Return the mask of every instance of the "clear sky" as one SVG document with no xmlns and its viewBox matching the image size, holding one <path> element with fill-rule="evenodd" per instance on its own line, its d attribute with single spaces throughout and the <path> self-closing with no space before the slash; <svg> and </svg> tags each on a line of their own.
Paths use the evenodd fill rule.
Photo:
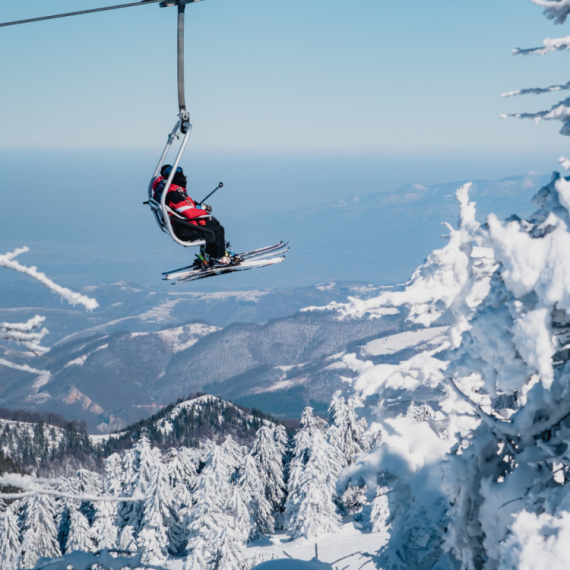
<svg viewBox="0 0 570 570">
<path fill-rule="evenodd" d="M 563 152 L 568 140 L 556 136 L 558 124 L 545 124 L 535 129 L 531 123 L 498 119 L 501 112 L 542 109 L 557 97 L 500 99 L 501 91 L 566 81 L 564 53 L 541 57 L 512 57 L 511 48 L 537 46 L 545 36 L 565 35 L 565 27 L 555 26 L 541 15 L 541 9 L 525 0 L 207 0 L 187 7 L 187 97 L 194 127 L 192 147 L 204 151 L 349 151 L 353 152 L 418 151 L 524 151 L 539 148 Z M 0 84 L 0 148 L 13 147 L 157 149 L 176 118 L 175 50 L 176 10 L 151 5 L 103 13 L 0 29 L 0 62 L 3 79 Z M 24 2 L 1 2 L 0 21 L 4 21 L 120 3 L 112 0 L 28 0 Z"/>
<path fill-rule="evenodd" d="M 211 199 L 215 215 L 227 226 L 229 238 L 237 250 L 260 246 L 249 237 L 257 216 L 272 211 L 318 205 L 369 193 L 390 191 L 408 183 L 430 184 L 478 179 L 496 179 L 535 170 L 546 172 L 559 169 L 558 156 L 569 155 L 567 138 L 557 134 L 561 124 L 499 119 L 501 113 L 542 110 L 560 99 L 560 94 L 503 99 L 501 92 L 567 82 L 567 52 L 540 57 L 513 57 L 512 48 L 538 46 L 544 38 L 568 35 L 567 26 L 555 26 L 541 15 L 541 9 L 527 0 L 207 0 L 187 7 L 186 61 L 187 101 L 195 128 L 183 164 L 189 176 L 189 193 L 200 200 L 222 179 L 225 188 Z M 68 271 L 63 283 L 90 283 L 122 278 L 157 283 L 160 272 L 180 265 L 194 255 L 159 233 L 148 209 L 141 205 L 153 168 L 177 116 L 176 65 L 176 9 L 145 6 L 0 29 L 0 162 L 2 201 L 0 212 L 0 252 L 25 244 L 33 248 L 29 259 L 55 277 Z M 127 0 L 4 0 L 0 2 L 0 22 L 110 5 Z M 266 240 L 294 239 L 285 228 L 277 228 Z M 410 259 L 410 272 L 429 252 L 418 242 L 418 259 Z M 293 248 L 286 267 L 292 270 L 295 259 Z M 240 281 L 231 279 L 219 286 L 232 287 Z M 97 264 L 88 263 L 96 250 Z M 136 267 L 147 272 L 137 277 Z M 259 277 L 271 281 L 272 273 Z"/>
</svg>

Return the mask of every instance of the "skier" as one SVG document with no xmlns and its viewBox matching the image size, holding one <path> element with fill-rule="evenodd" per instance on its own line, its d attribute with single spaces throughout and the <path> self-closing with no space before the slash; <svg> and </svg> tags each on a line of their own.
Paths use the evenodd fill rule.
<svg viewBox="0 0 570 570">
<path fill-rule="evenodd" d="M 206 238 L 206 247 L 202 246 L 195 262 L 195 266 L 209 267 L 213 265 L 224 266 L 231 264 L 233 260 L 231 255 L 225 249 L 230 246 L 225 241 L 225 232 L 224 228 L 217 219 L 209 215 L 212 210 L 211 206 L 204 204 L 197 204 L 188 196 L 186 188 L 187 180 L 182 168 L 178 167 L 175 173 L 166 198 L 166 203 L 169 208 L 188 219 L 191 224 L 203 226 L 214 232 L 216 239 Z M 172 165 L 164 165 L 161 170 L 160 175 L 153 184 L 154 199 L 160 203 L 162 192 L 171 173 Z M 201 232 L 192 230 L 175 222 L 175 218 L 172 217 L 174 234 L 183 241 L 190 241 L 204 237 Z"/>
</svg>

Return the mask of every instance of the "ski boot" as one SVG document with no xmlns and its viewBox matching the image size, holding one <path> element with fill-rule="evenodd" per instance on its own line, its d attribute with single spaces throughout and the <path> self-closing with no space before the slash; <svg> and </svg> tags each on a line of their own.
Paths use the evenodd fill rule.
<svg viewBox="0 0 570 570">
<path fill-rule="evenodd" d="M 211 265 L 211 261 L 210 256 L 206 252 L 202 245 L 199 253 L 197 254 L 192 267 L 198 269 L 208 269 Z"/>
</svg>

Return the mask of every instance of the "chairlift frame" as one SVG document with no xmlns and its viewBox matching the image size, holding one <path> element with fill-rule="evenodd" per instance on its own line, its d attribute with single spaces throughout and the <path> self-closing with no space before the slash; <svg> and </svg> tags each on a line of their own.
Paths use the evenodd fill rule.
<svg viewBox="0 0 570 570">
<path fill-rule="evenodd" d="M 158 3 L 160 7 L 178 7 L 177 37 L 177 58 L 178 62 L 177 71 L 179 113 L 177 121 L 172 131 L 168 137 L 166 145 L 151 179 L 148 189 L 149 204 L 157 222 L 162 231 L 169 234 L 175 242 L 185 247 L 205 245 L 207 241 L 212 241 L 216 238 L 213 231 L 202 226 L 189 223 L 187 219 L 170 209 L 166 204 L 166 197 L 176 171 L 186 147 L 192 128 L 190 121 L 190 115 L 186 108 L 185 97 L 184 64 L 184 45 L 185 11 L 186 5 L 203 0 L 141 0 L 133 2 L 117 5 L 40 17 L 23 20 L 0 23 L 0 27 L 11 26 L 67 17 Z M 182 139 L 173 167 L 162 193 L 160 203 L 154 199 L 152 187 L 158 175 L 175 140 L 179 140 Z M 204 239 L 185 241 L 178 238 L 173 229 L 173 223 L 183 226 L 202 234 Z M 208 219 L 212 216 L 204 215 L 201 219 Z"/>
<path fill-rule="evenodd" d="M 152 176 L 148 189 L 149 205 L 161 230 L 166 233 L 177 243 L 185 247 L 203 246 L 209 241 L 215 240 L 215 234 L 211 230 L 199 225 L 191 224 L 183 217 L 176 214 L 166 204 L 166 198 L 176 172 L 192 131 L 192 126 L 190 122 L 190 115 L 186 108 L 185 95 L 184 66 L 185 9 L 187 4 L 197 2 L 202 0 L 166 0 L 160 3 L 160 7 L 178 6 L 177 45 L 177 72 L 179 112 L 178 119 L 172 131 L 168 137 L 166 145 Z M 153 186 L 175 141 L 182 139 L 170 173 L 161 194 L 160 203 L 153 198 Z M 173 220 L 176 224 L 188 227 L 198 233 L 202 234 L 203 238 L 190 241 L 181 240 L 175 233 L 173 227 Z M 208 219 L 211 217 L 206 215 L 200 219 Z"/>
</svg>

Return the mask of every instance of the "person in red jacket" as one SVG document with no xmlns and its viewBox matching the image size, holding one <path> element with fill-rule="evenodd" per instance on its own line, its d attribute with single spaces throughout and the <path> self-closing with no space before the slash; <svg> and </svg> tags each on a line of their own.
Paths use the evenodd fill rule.
<svg viewBox="0 0 570 570">
<path fill-rule="evenodd" d="M 187 184 L 187 179 L 181 167 L 178 167 L 169 188 L 165 203 L 170 208 L 185 218 L 192 224 L 203 226 L 213 231 L 215 235 L 215 240 L 206 239 L 205 251 L 201 251 L 198 257 L 197 264 L 208 266 L 213 264 L 218 265 L 228 265 L 233 261 L 226 251 L 225 232 L 224 228 L 217 219 L 210 215 L 211 206 L 198 204 L 188 196 L 186 188 Z M 162 193 L 172 169 L 171 165 L 164 165 L 161 170 L 161 175 L 153 182 L 154 199 L 160 203 Z M 176 236 L 183 241 L 190 241 L 203 238 L 204 234 L 198 231 L 194 231 L 187 227 L 174 223 L 173 230 Z"/>
</svg>

